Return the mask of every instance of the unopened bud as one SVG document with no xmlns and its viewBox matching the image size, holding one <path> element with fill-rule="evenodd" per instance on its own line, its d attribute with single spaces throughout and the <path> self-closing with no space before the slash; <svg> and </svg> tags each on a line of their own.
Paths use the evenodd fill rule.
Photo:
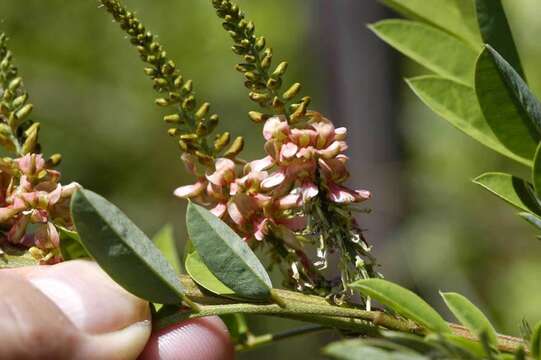
<svg viewBox="0 0 541 360">
<path fill-rule="evenodd" d="M 191 92 L 193 89 L 193 84 L 192 80 L 187 80 L 184 84 L 181 89 L 181 91 L 183 94 L 187 94 Z"/>
<path fill-rule="evenodd" d="M 243 149 L 244 145 L 244 141 L 242 137 L 238 136 L 233 142 L 226 152 L 225 152 L 223 156 L 226 157 L 234 157 L 240 153 Z"/>
<path fill-rule="evenodd" d="M 179 123 L 181 122 L 181 118 L 179 114 L 172 114 L 164 116 L 164 121 L 168 123 Z"/>
<path fill-rule="evenodd" d="M 164 107 L 169 105 L 169 101 L 167 99 L 163 98 L 157 98 L 156 100 L 155 98 L 155 103 L 160 106 Z"/>
<path fill-rule="evenodd" d="M 282 98 L 287 101 L 292 99 L 296 96 L 297 96 L 301 89 L 301 84 L 299 83 L 295 83 L 291 86 L 283 93 Z"/>
<path fill-rule="evenodd" d="M 264 121 L 268 118 L 268 116 L 262 113 L 254 111 L 250 111 L 248 114 L 251 120 L 256 123 L 260 123 Z"/>
<path fill-rule="evenodd" d="M 210 104 L 211 103 L 205 102 L 199 108 L 195 114 L 195 117 L 200 120 L 206 116 L 210 108 Z"/>
<path fill-rule="evenodd" d="M 284 61 L 280 63 L 279 63 L 271 75 L 271 77 L 277 78 L 281 76 L 286 72 L 288 64 L 288 63 Z"/>
<path fill-rule="evenodd" d="M 33 105 L 31 104 L 27 104 L 24 106 L 16 112 L 16 116 L 20 122 L 24 120 L 29 116 L 33 109 Z"/>
<path fill-rule="evenodd" d="M 224 132 L 223 134 L 219 135 L 216 139 L 214 143 L 214 147 L 216 151 L 220 151 L 223 150 L 224 147 L 227 146 L 230 140 L 230 133 L 228 132 Z"/>
</svg>

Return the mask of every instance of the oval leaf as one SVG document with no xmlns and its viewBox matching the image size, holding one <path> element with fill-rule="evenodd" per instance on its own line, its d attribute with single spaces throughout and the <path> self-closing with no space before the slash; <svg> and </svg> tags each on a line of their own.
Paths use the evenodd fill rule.
<svg viewBox="0 0 541 360">
<path fill-rule="evenodd" d="M 529 183 L 521 179 L 505 173 L 486 173 L 473 180 L 473 182 L 481 186 L 512 205 L 524 211 L 533 213 L 541 216 L 541 208 L 535 196 L 533 188 Z"/>
<path fill-rule="evenodd" d="M 382 0 L 386 5 L 408 18 L 425 22 L 443 29 L 467 41 L 473 46 L 481 46 L 481 41 L 474 14 L 474 6 L 470 0 Z"/>
<path fill-rule="evenodd" d="M 541 322 L 540 322 L 538 323 L 537 323 L 532 333 L 530 340 L 530 351 L 533 358 L 537 360 L 541 360 Z"/>
<path fill-rule="evenodd" d="M 89 253 L 109 276 L 128 291 L 139 297 L 152 302 L 163 304 L 179 304 L 183 295 L 183 290 L 174 270 L 148 237 L 115 206 L 102 197 L 88 190 L 78 190 L 71 199 L 71 211 L 74 223 L 82 243 Z"/>
<path fill-rule="evenodd" d="M 181 270 L 181 264 L 179 258 L 175 240 L 174 235 L 173 227 L 169 224 L 164 226 L 153 236 L 152 241 L 161 252 L 167 260 L 173 267 L 178 274 Z"/>
<path fill-rule="evenodd" d="M 431 307 L 422 299 L 411 291 L 391 282 L 381 279 L 363 279 L 352 283 L 350 287 L 358 290 L 362 293 L 373 298 L 394 311 L 403 316 L 414 321 L 427 329 L 441 333 L 449 333 L 450 329 L 445 320 Z"/>
<path fill-rule="evenodd" d="M 484 117 L 479 106 L 475 92 L 472 88 L 449 79 L 433 75 L 412 78 L 407 80 L 408 84 L 413 91 L 430 109 L 457 128 L 481 143 L 486 146 L 508 157 L 528 166 L 531 166 L 531 161 L 527 159 L 519 157 L 508 150 L 496 137 Z"/>
<path fill-rule="evenodd" d="M 529 159 L 533 158 L 538 143 L 541 138 L 541 105 L 519 75 L 506 60 L 501 57 L 494 49 L 487 45 L 477 60 L 475 76 L 475 88 L 481 109 L 487 122 L 496 136 L 509 150 L 522 157 Z"/>
<path fill-rule="evenodd" d="M 190 239 L 195 249 L 207 267 L 222 283 L 234 291 L 237 296 L 254 299 L 270 299 L 272 286 L 269 276 L 260 261 L 244 241 L 226 224 L 206 209 L 193 203 L 189 203 L 187 214 L 187 228 Z"/>
<path fill-rule="evenodd" d="M 475 0 L 476 6 L 476 14 L 481 36 L 484 43 L 489 44 L 504 57 L 523 79 L 524 77 L 523 70 L 507 19 L 501 0 Z"/>
<path fill-rule="evenodd" d="M 457 293 L 440 293 L 448 307 L 456 318 L 474 334 L 480 338 L 482 334 L 486 334 L 488 343 L 494 347 L 497 347 L 498 341 L 496 332 L 491 323 L 482 312 L 465 297 Z"/>
<path fill-rule="evenodd" d="M 448 77 L 464 84 L 471 85 L 473 81 L 474 68 L 478 52 L 464 42 L 449 34 L 432 26 L 418 22 L 398 19 L 390 19 L 381 21 L 369 26 L 380 38 L 402 53 L 435 73 Z"/>
<path fill-rule="evenodd" d="M 60 250 L 64 261 L 73 260 L 81 258 L 86 258 L 90 257 L 88 253 L 81 243 L 79 236 L 76 231 L 71 231 L 63 227 L 57 226 L 59 234 L 60 242 Z"/>
<path fill-rule="evenodd" d="M 430 359 L 407 348 L 396 345 L 390 342 L 386 343 L 382 341 L 376 340 L 369 341 L 364 339 L 349 339 L 347 340 L 337 341 L 330 344 L 323 348 L 323 353 L 333 359 L 342 360 L 357 360 L 361 359 L 366 360 L 427 360 Z"/>
<path fill-rule="evenodd" d="M 199 285 L 213 293 L 224 296 L 230 296 L 236 293 L 217 279 L 203 262 L 198 253 L 194 251 L 187 255 L 185 263 L 185 269 L 189 276 Z"/>
</svg>

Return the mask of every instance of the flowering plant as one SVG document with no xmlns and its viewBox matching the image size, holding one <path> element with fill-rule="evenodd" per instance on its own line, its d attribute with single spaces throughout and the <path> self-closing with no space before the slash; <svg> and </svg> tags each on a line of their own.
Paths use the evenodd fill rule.
<svg viewBox="0 0 541 360">
<path fill-rule="evenodd" d="M 350 188 L 345 182 L 349 178 L 346 127 L 337 127 L 322 114 L 310 108 L 311 97 L 301 95 L 301 83 L 282 88 L 288 63 L 283 61 L 272 67 L 273 54 L 264 37 L 255 34 L 255 26 L 231 0 L 210 1 L 233 43 L 232 50 L 242 58 L 235 68 L 242 74 L 251 100 L 259 106 L 248 114 L 265 139 L 263 159 L 243 159 L 244 138 L 232 138 L 229 132 L 216 132 L 220 116 L 210 111 L 210 102 L 197 100 L 192 80 L 185 79 L 157 39 L 119 0 L 100 0 L 101 5 L 110 13 L 136 48 L 158 95 L 154 102 L 168 111 L 163 120 L 169 125 L 168 134 L 178 142 L 182 161 L 195 182 L 173 190 L 176 197 L 188 200 L 186 224 L 189 236 L 183 263 L 179 264 L 172 237 L 167 236 L 155 244 L 117 208 L 99 195 L 74 183 L 62 186 L 58 169 L 60 155 L 56 154 L 45 160 L 38 141 L 39 124 L 28 119 L 32 109 L 3 34 L 0 38 L 0 143 L 13 155 L 0 160 L 0 253 L 2 267 L 47 264 L 91 256 L 115 281 L 129 291 L 153 304 L 153 326 L 160 328 L 185 319 L 218 314 L 229 324 L 238 350 L 246 350 L 287 336 L 256 336 L 247 329 L 242 313 L 277 316 L 313 323 L 310 327 L 287 333 L 294 335 L 330 328 L 355 337 L 330 344 L 324 350 L 327 356 L 339 359 L 363 358 L 474 359 L 540 358 L 541 324 L 524 339 L 498 335 L 484 314 L 467 299 L 457 293 L 442 293 L 445 303 L 462 325 L 448 323 L 418 295 L 382 278 L 362 228 L 360 215 L 369 211 L 360 205 L 371 197 L 370 191 Z M 541 106 L 524 81 L 523 72 L 500 0 L 436 1 L 452 12 L 468 10 L 468 23 L 429 19 L 434 5 L 400 0 L 387 0 L 388 5 L 417 20 L 386 20 L 370 27 L 385 41 L 438 74 L 407 80 L 417 95 L 432 109 L 483 144 L 531 168 L 533 184 L 507 174 L 491 173 L 478 177 L 475 181 L 523 211 L 520 215 L 541 230 L 539 149 Z M 281 271 L 284 290 L 275 288 L 261 258 Z M 429 49 L 434 40 L 456 51 L 443 57 Z M 186 272 L 177 273 L 182 264 Z"/>
</svg>

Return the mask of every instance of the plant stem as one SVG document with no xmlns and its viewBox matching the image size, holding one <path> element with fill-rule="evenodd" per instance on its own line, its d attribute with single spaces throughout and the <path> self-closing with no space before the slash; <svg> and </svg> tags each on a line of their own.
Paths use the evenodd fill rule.
<svg viewBox="0 0 541 360">
<path fill-rule="evenodd" d="M 324 298 L 281 289 L 273 289 L 274 296 L 280 298 L 283 304 L 269 303 L 243 302 L 211 294 L 203 290 L 186 275 L 181 275 L 181 281 L 188 297 L 200 305 L 199 311 L 195 313 L 188 310 L 182 310 L 162 317 L 158 316 L 153 325 L 159 329 L 184 320 L 206 316 L 238 313 L 273 316 L 298 320 L 349 331 L 364 335 L 374 336 L 378 334 L 378 327 L 404 332 L 422 335 L 426 331 L 411 321 L 395 317 L 380 311 L 367 311 L 352 307 L 347 307 L 332 305 Z M 504 335 L 498 335 L 498 349 L 504 352 L 515 352 L 521 347 L 526 347 L 522 339 Z M 477 337 L 472 334 L 465 327 L 451 323 L 449 325 L 454 334 L 474 341 L 478 341 Z"/>
<path fill-rule="evenodd" d="M 330 327 L 319 325 L 309 325 L 298 328 L 290 329 L 279 333 L 273 334 L 267 334 L 256 336 L 252 336 L 248 338 L 246 342 L 242 344 L 238 344 L 235 349 L 238 351 L 244 351 L 251 350 L 264 345 L 270 344 L 270 343 L 298 336 L 331 329 Z"/>
</svg>

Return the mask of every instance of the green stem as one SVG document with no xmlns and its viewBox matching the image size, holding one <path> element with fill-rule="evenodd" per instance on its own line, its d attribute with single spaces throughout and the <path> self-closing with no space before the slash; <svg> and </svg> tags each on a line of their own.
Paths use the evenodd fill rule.
<svg viewBox="0 0 541 360">
<path fill-rule="evenodd" d="M 243 351 L 252 350 L 258 347 L 262 346 L 278 341 L 294 337 L 313 333 L 325 330 L 329 330 L 332 329 L 326 326 L 318 325 L 308 325 L 299 328 L 291 329 L 279 333 L 273 334 L 267 334 L 256 336 L 250 336 L 243 344 L 239 344 L 235 347 L 236 351 Z"/>
</svg>

